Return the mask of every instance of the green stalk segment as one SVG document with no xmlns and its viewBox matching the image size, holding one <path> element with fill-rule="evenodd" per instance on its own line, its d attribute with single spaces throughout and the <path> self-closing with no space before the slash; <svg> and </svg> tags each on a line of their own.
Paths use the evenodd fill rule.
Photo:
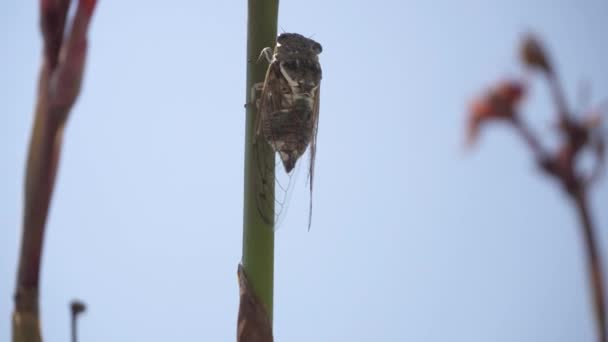
<svg viewBox="0 0 608 342">
<path fill-rule="evenodd" d="M 255 137 L 257 109 L 255 101 L 251 96 L 253 86 L 257 83 L 263 82 L 268 64 L 264 61 L 257 62 L 263 47 L 274 47 L 277 33 L 278 0 L 248 0 L 247 49 L 246 114 L 244 190 L 243 249 L 242 261 L 248 280 L 256 294 L 265 307 L 270 322 L 272 322 L 273 306 L 274 246 L 274 223 L 263 218 L 274 218 L 274 207 L 260 209 L 256 202 L 259 195 L 274 201 L 274 174 L 268 173 L 262 175 L 258 166 L 258 158 L 265 159 L 263 165 L 274 165 L 274 153 L 268 144 L 261 138 L 255 145 Z"/>
</svg>

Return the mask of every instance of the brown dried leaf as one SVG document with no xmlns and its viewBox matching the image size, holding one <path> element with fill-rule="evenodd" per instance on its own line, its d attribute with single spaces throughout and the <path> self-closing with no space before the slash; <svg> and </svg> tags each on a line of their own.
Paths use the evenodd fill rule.
<svg viewBox="0 0 608 342">
<path fill-rule="evenodd" d="M 240 292 L 240 301 L 238 317 L 237 336 L 237 342 L 273 342 L 272 327 L 266 309 L 263 304 L 256 295 L 248 282 L 243 266 L 239 264 L 237 272 Z"/>
<path fill-rule="evenodd" d="M 526 90 L 524 84 L 516 80 L 506 80 L 499 83 L 495 88 L 491 89 L 484 95 L 473 102 L 470 107 L 467 128 L 467 142 L 469 146 L 475 141 L 480 129 L 481 125 L 489 121 L 505 120 L 512 121 L 516 120 L 517 107 L 524 95 Z"/>
</svg>

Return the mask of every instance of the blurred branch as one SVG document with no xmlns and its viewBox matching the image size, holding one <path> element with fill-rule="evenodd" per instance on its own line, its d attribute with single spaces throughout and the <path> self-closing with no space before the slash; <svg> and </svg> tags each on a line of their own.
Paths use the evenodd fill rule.
<svg viewBox="0 0 608 342">
<path fill-rule="evenodd" d="M 38 314 L 38 298 L 40 267 L 45 227 L 61 150 L 63 131 L 71 108 L 78 97 L 85 63 L 87 44 L 86 36 L 95 5 L 95 0 L 79 0 L 70 28 L 64 34 L 66 19 L 70 4 L 70 0 L 40 0 L 40 19 L 44 48 L 43 59 L 39 77 L 36 109 L 26 165 L 23 228 L 15 297 L 15 310 L 13 314 L 13 341 L 41 341 Z"/>
<path fill-rule="evenodd" d="M 72 342 L 77 342 L 77 319 L 80 314 L 85 312 L 86 310 L 86 305 L 82 302 L 78 300 L 73 300 L 70 305 L 71 317 L 71 334 Z"/>
<path fill-rule="evenodd" d="M 605 289 L 600 253 L 595 236 L 596 232 L 587 201 L 589 187 L 596 181 L 605 161 L 604 155 L 605 137 L 601 129 L 600 116 L 585 117 L 574 117 L 568 108 L 562 88 L 555 71 L 540 42 L 532 36 L 528 36 L 522 44 L 521 55 L 523 64 L 545 76 L 552 95 L 556 112 L 557 125 L 562 138 L 561 145 L 554 153 L 545 152 L 538 138 L 523 122 L 518 114 L 517 108 L 525 88 L 521 82 L 515 81 L 502 82 L 496 87 L 474 102 L 470 112 L 468 133 L 469 139 L 475 138 L 482 124 L 499 120 L 509 122 L 518 132 L 532 152 L 536 161 L 545 174 L 557 180 L 575 205 L 580 221 L 581 230 L 584 241 L 593 300 L 594 313 L 596 320 L 598 342 L 608 342 L 606 314 Z M 585 149 L 593 150 L 595 159 L 595 166 L 587 175 L 577 169 L 578 156 Z"/>
<path fill-rule="evenodd" d="M 591 217 L 586 196 L 585 191 L 578 191 L 573 197 L 575 203 L 578 210 L 579 217 L 586 247 L 586 256 L 588 264 L 589 279 L 594 295 L 594 311 L 598 328 L 599 341 L 603 342 L 607 341 L 606 328 L 606 317 L 604 277 L 600 254 L 597 244 L 597 240 L 595 236 L 595 229 Z"/>
</svg>

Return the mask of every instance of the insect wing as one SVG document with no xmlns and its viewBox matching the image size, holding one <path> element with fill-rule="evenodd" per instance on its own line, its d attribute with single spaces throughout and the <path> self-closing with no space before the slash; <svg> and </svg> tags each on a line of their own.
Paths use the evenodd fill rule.
<svg viewBox="0 0 608 342">
<path fill-rule="evenodd" d="M 282 163 L 278 153 L 274 153 L 275 142 L 271 139 L 267 140 L 264 135 L 264 127 L 272 118 L 273 114 L 285 109 L 285 96 L 289 92 L 280 70 L 279 62 L 274 61 L 269 64 L 258 105 L 259 109 L 256 120 L 256 139 L 254 148 L 256 155 L 259 179 L 255 182 L 256 186 L 256 197 L 258 210 L 264 221 L 269 224 L 274 223 L 276 231 L 286 214 L 293 187 L 296 172 L 284 173 L 282 169 Z M 265 158 L 269 149 L 273 149 L 272 159 Z M 271 211 L 275 214 L 270 216 Z"/>
<path fill-rule="evenodd" d="M 310 158 L 308 179 L 309 185 L 309 208 L 308 227 L 309 231 L 311 226 L 312 220 L 312 210 L 313 188 L 314 172 L 316 156 L 317 141 L 318 125 L 319 120 L 320 100 L 320 83 L 316 89 L 314 93 L 314 101 L 312 117 L 313 123 L 313 129 L 309 148 Z"/>
<path fill-rule="evenodd" d="M 262 125 L 264 121 L 268 119 L 273 112 L 280 110 L 281 101 L 280 96 L 280 72 L 278 64 L 275 60 L 268 67 L 258 105 L 258 112 L 256 118 L 256 140 L 263 139 Z"/>
</svg>

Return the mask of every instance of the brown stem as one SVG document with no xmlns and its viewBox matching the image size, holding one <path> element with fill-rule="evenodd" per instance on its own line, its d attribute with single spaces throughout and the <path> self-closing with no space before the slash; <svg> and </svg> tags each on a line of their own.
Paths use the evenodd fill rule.
<svg viewBox="0 0 608 342">
<path fill-rule="evenodd" d="M 25 185 L 24 218 L 15 295 L 15 308 L 13 318 L 13 341 L 41 341 L 38 313 L 38 301 L 40 269 L 46 220 L 53 190 L 58 161 L 60 153 L 63 128 L 48 113 L 47 99 L 45 90 L 48 79 L 48 65 L 44 64 L 41 73 L 41 89 L 39 93 L 26 166 Z"/>
<path fill-rule="evenodd" d="M 70 306 L 71 310 L 71 341 L 73 342 L 77 342 L 77 320 L 78 316 L 86 310 L 86 308 L 85 304 L 77 300 L 73 300 Z"/>
<path fill-rule="evenodd" d="M 86 54 L 86 33 L 92 15 L 96 0 L 80 0 L 70 27 L 65 37 L 66 19 L 71 0 L 40 0 L 41 27 L 45 51 L 39 78 L 37 102 L 34 121 L 26 165 L 23 227 L 15 294 L 15 307 L 13 315 L 13 342 L 40 342 L 41 338 L 38 315 L 38 300 L 41 260 L 46 222 L 54 186 L 60 154 L 64 126 L 71 108 L 79 94 Z"/>
<path fill-rule="evenodd" d="M 54 185 L 58 160 L 60 154 L 63 126 L 48 115 L 48 99 L 46 95 L 46 87 L 49 77 L 48 64 L 44 63 L 42 68 L 40 79 L 40 86 L 26 166 L 25 185 L 25 197 L 22 236 L 17 281 L 16 305 L 18 310 L 21 306 L 20 300 L 30 301 L 24 298 L 23 293 L 37 293 L 39 282 L 39 273 L 46 220 Z"/>
<path fill-rule="evenodd" d="M 72 314 L 71 319 L 71 341 L 73 342 L 77 342 L 77 334 L 76 319 L 77 319 L 76 315 Z"/>
<path fill-rule="evenodd" d="M 581 190 L 577 191 L 572 195 L 575 202 L 581 223 L 581 227 L 583 232 L 586 249 L 589 276 L 593 296 L 594 308 L 598 333 L 598 341 L 603 342 L 608 342 L 608 337 L 606 329 L 606 313 L 604 287 L 604 281 L 601 260 L 596 240 L 594 236 L 594 227 L 591 218 L 586 195 L 584 188 L 581 187 Z"/>
<path fill-rule="evenodd" d="M 518 119 L 514 119 L 513 124 L 518 132 L 524 140 L 532 150 L 537 159 L 545 156 L 545 153 L 539 141 L 529 128 L 525 125 Z"/>
</svg>

